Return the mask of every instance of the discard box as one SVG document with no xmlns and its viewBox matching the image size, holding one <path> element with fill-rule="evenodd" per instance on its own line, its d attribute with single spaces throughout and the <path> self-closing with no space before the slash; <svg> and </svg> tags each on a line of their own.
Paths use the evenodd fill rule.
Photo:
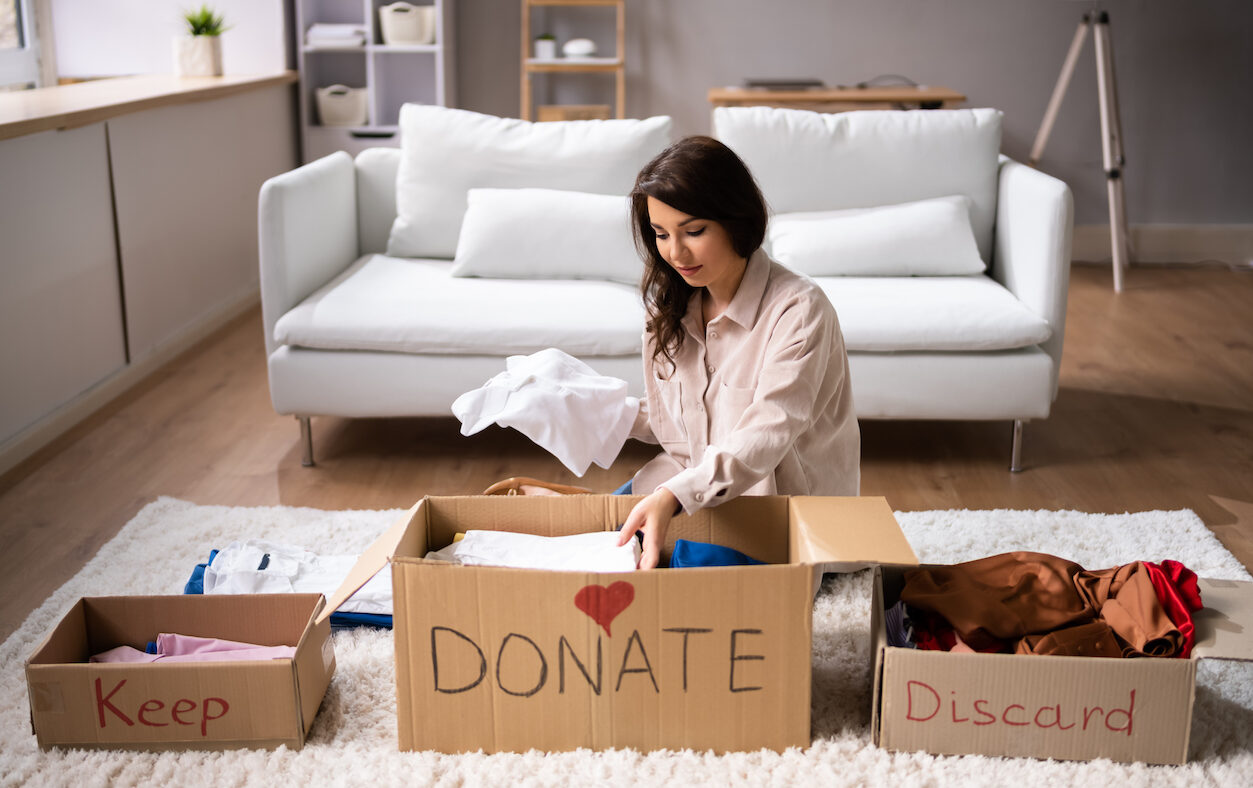
<svg viewBox="0 0 1253 788">
<path fill-rule="evenodd" d="M 471 529 L 504 530 L 552 536 L 618 528 L 638 497 L 577 494 L 559 497 L 429 497 L 422 500 L 364 555 L 347 582 L 327 605 L 332 609 L 391 558 L 394 589 L 399 748 L 403 750 L 482 751 L 691 748 L 718 752 L 807 746 L 810 742 L 811 618 L 814 592 L 822 571 L 850 571 L 883 561 L 917 562 L 883 498 L 746 497 L 672 521 L 664 554 L 668 556 L 676 537 L 729 546 L 768 563 L 762 566 L 650 570 L 612 575 L 449 565 L 423 560 L 426 551 L 450 545 L 456 533 Z"/>
<path fill-rule="evenodd" d="M 32 723 L 40 747 L 118 748 L 148 750 L 302 747 L 336 666 L 327 621 L 315 619 L 325 605 L 321 594 L 130 596 L 80 598 L 25 663 Z M 234 640 L 266 646 L 295 645 L 294 658 L 260 661 L 150 664 L 88 663 L 89 656 L 123 644 L 142 649 L 161 632 Z"/>
<path fill-rule="evenodd" d="M 875 570 L 873 617 L 875 679 L 872 727 L 875 742 L 887 750 L 1084 760 L 1106 758 L 1115 761 L 1181 765 L 1187 758 L 1198 660 L 1202 658 L 1253 660 L 1253 583 L 1202 579 L 1199 584 L 1205 608 L 1194 616 L 1197 640 L 1189 659 L 1146 658 L 1138 659 L 935 652 L 888 646 L 883 611 L 898 602 L 908 567 L 884 566 Z"/>
</svg>

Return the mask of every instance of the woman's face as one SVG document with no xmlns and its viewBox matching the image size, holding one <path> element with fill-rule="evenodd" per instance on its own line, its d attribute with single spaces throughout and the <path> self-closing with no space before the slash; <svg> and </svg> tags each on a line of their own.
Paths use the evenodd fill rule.
<svg viewBox="0 0 1253 788">
<path fill-rule="evenodd" d="M 687 284 L 694 287 L 712 287 L 716 291 L 723 285 L 738 284 L 747 261 L 737 254 L 724 227 L 716 221 L 692 217 L 650 196 L 647 200 L 649 220 L 656 235 L 656 244 L 661 257 L 679 273 Z"/>
</svg>

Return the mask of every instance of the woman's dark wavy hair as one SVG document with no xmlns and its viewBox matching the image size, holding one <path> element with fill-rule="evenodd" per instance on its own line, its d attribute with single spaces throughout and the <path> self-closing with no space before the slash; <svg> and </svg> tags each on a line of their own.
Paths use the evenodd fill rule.
<svg viewBox="0 0 1253 788">
<path fill-rule="evenodd" d="M 760 189 L 743 161 L 723 143 L 706 136 L 689 136 L 673 144 L 645 166 L 638 175 L 630 196 L 633 230 L 637 248 L 645 263 L 641 289 L 647 310 L 646 329 L 654 338 L 654 361 L 664 358 L 673 369 L 675 356 L 683 343 L 682 319 L 695 288 L 689 286 L 659 252 L 648 212 L 647 198 L 652 197 L 679 211 L 694 217 L 715 221 L 727 231 L 735 253 L 747 259 L 762 245 L 767 225 L 768 210 Z"/>
</svg>

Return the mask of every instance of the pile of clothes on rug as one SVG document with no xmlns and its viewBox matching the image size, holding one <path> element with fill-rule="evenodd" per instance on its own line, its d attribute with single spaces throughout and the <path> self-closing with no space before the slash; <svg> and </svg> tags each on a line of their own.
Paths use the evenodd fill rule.
<svg viewBox="0 0 1253 788">
<path fill-rule="evenodd" d="M 1019 551 L 952 565 L 920 567 L 906 571 L 899 601 L 884 611 L 889 645 L 938 651 L 1105 657 L 1189 658 L 1195 639 L 1193 614 L 1203 607 L 1195 573 L 1179 562 L 1168 560 L 1158 563 L 1139 561 L 1090 572 L 1075 562 L 1047 554 Z"/>
</svg>

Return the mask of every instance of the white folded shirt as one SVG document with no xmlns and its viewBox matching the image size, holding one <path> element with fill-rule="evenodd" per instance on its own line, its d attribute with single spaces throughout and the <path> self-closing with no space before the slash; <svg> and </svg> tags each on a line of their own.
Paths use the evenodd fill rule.
<svg viewBox="0 0 1253 788">
<path fill-rule="evenodd" d="M 469 530 L 462 539 L 438 551 L 428 552 L 425 559 L 459 564 L 605 573 L 635 571 L 641 554 L 639 541 L 633 537 L 626 545 L 618 546 L 619 532 L 592 532 L 559 537 L 548 537 L 505 531 Z"/>
<path fill-rule="evenodd" d="M 342 583 L 358 559 L 356 555 L 320 556 L 300 548 L 258 540 L 236 541 L 219 551 L 204 572 L 204 594 L 294 593 L 321 593 L 329 599 Z M 393 596 L 389 565 L 382 569 L 340 607 L 339 611 L 384 615 L 393 615 Z M 257 569 L 267 554 L 269 558 L 264 569 Z"/>
<path fill-rule="evenodd" d="M 461 395 L 452 405 L 453 414 L 462 422 L 462 435 L 476 434 L 492 423 L 514 428 L 551 453 L 576 475 L 582 477 L 593 462 L 603 468 L 609 468 L 625 443 L 639 409 L 639 399 L 627 395 L 627 381 L 598 374 L 587 364 L 554 347 L 526 356 L 509 356 L 506 361 L 506 371 L 495 376 L 480 388 Z"/>
</svg>

